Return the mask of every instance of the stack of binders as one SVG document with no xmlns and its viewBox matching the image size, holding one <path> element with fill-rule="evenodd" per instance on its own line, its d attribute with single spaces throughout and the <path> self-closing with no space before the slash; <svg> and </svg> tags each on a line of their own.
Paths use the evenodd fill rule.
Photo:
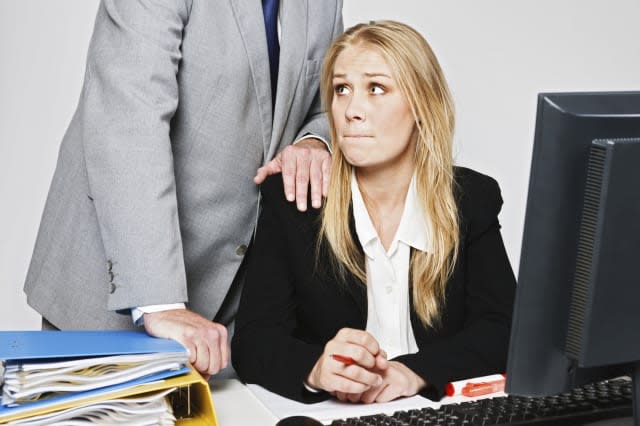
<svg viewBox="0 0 640 426">
<path fill-rule="evenodd" d="M 151 337 L 142 332 L 124 331 L 26 331 L 22 332 L 0 332 L 0 424 L 10 424 L 35 426 L 46 425 L 81 424 L 174 425 L 218 425 L 207 382 L 188 365 L 188 355 L 186 349 L 175 341 Z"/>
</svg>

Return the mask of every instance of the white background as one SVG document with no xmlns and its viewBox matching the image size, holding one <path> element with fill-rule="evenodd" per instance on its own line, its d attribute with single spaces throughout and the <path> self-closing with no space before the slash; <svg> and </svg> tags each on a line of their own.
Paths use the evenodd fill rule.
<svg viewBox="0 0 640 426">
<path fill-rule="evenodd" d="M 500 182 L 505 202 L 501 216 L 504 240 L 515 271 L 518 267 L 535 117 L 536 93 L 547 91 L 640 90 L 640 0 L 345 0 L 344 17 L 346 26 L 373 19 L 396 19 L 414 26 L 424 34 L 441 61 L 457 104 L 456 162 L 491 175 Z M 39 328 L 39 316 L 26 305 L 22 288 L 61 139 L 74 111 L 81 87 L 87 49 L 98 0 L 0 0 L 0 330 Z"/>
</svg>

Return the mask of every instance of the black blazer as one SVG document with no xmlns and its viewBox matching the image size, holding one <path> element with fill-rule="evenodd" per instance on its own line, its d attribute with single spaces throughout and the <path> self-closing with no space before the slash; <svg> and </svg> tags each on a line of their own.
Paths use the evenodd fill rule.
<svg viewBox="0 0 640 426">
<path fill-rule="evenodd" d="M 241 379 L 264 387 L 289 398 L 304 402 L 313 402 L 328 398 L 328 393 L 312 394 L 304 388 L 303 383 L 329 340 L 343 327 L 365 329 L 367 317 L 366 287 L 351 276 L 346 282 L 339 282 L 327 267 L 326 256 L 321 256 L 316 263 L 316 243 L 319 230 L 320 211 L 315 209 L 300 213 L 294 204 L 286 201 L 280 174 L 270 178 L 262 185 L 263 207 L 247 266 L 245 286 L 241 297 L 232 344 L 232 362 Z M 424 379 L 429 385 L 422 394 L 433 399 L 441 397 L 446 382 L 505 371 L 515 285 L 515 279 L 507 257 L 499 229 L 498 215 L 502 202 L 498 185 L 492 178 L 466 168 L 455 168 L 456 194 L 461 228 L 458 260 L 447 287 L 441 325 L 434 329 L 424 327 L 412 308 L 411 321 L 419 352 L 395 357 Z M 357 242 L 351 216 L 352 231 Z"/>
</svg>

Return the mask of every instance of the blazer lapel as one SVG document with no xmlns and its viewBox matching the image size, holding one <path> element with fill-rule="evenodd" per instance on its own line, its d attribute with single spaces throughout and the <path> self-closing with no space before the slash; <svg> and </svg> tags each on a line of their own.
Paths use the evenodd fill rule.
<svg viewBox="0 0 640 426">
<path fill-rule="evenodd" d="M 324 261 L 331 256 L 329 244 L 326 239 L 323 239 L 319 248 L 319 252 L 316 252 L 317 239 L 320 232 L 321 224 L 321 220 L 320 213 L 312 210 L 306 215 L 313 215 L 315 219 L 310 221 L 304 220 L 303 225 L 299 228 L 302 233 L 300 237 L 301 241 L 307 241 L 311 247 L 315 248 L 310 256 L 314 256 L 318 255 L 323 261 L 314 264 L 313 274 L 318 281 L 313 281 L 318 285 L 325 285 L 336 288 L 341 296 L 350 298 L 357 309 L 359 315 L 362 319 L 362 329 L 366 327 L 368 303 L 367 302 L 367 288 L 355 276 L 348 271 L 343 279 L 333 267 L 333 262 Z M 355 222 L 351 207 L 348 216 L 350 232 L 356 244 L 356 247 L 362 259 L 364 259 L 364 252 L 356 235 L 355 226 Z"/>
<path fill-rule="evenodd" d="M 347 283 L 347 287 L 350 293 L 361 313 L 364 319 L 364 327 L 366 327 L 368 314 L 367 291 L 366 286 L 359 282 L 355 276 L 349 274 L 349 282 Z M 350 205 L 349 212 L 349 223 L 350 233 L 357 248 L 361 259 L 363 259 L 366 263 L 365 255 L 356 232 L 355 222 L 352 205 Z"/>
<path fill-rule="evenodd" d="M 307 17 L 307 0 L 281 0 L 280 5 L 281 34 L 280 39 L 280 58 L 274 118 L 270 149 L 267 158 L 271 158 L 275 153 L 284 132 L 295 93 L 303 70 L 308 32 Z"/>
<path fill-rule="evenodd" d="M 260 0 L 229 0 L 238 26 L 241 34 L 251 70 L 259 108 L 262 131 L 263 153 L 268 152 L 272 135 L 272 123 L 271 88 L 269 61 L 264 20 Z M 280 68 L 283 69 L 282 62 Z"/>
</svg>

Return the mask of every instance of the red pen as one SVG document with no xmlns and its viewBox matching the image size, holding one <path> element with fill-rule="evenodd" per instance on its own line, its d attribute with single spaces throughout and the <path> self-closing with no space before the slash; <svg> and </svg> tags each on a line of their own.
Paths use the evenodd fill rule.
<svg viewBox="0 0 640 426">
<path fill-rule="evenodd" d="M 505 378 L 492 381 L 473 383 L 468 383 L 463 387 L 461 392 L 463 396 L 472 397 L 494 393 L 504 391 L 505 385 Z"/>
<path fill-rule="evenodd" d="M 331 357 L 335 360 L 341 362 L 346 366 L 350 365 L 355 364 L 355 360 L 352 358 L 347 356 L 336 354 L 332 354 Z"/>
</svg>

